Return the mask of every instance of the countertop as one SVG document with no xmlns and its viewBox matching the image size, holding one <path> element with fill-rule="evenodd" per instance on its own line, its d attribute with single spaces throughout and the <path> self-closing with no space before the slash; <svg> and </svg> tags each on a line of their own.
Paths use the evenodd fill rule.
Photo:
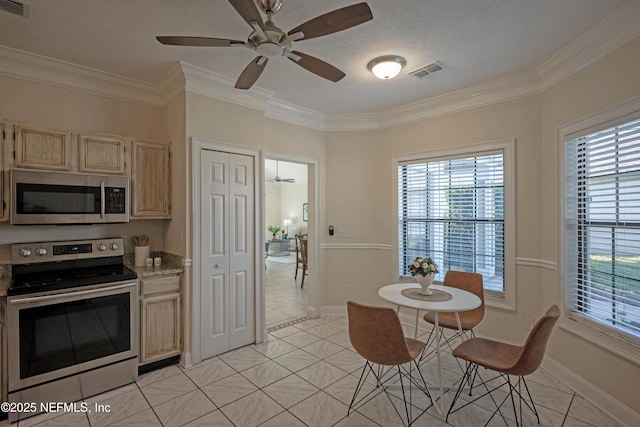
<svg viewBox="0 0 640 427">
<path fill-rule="evenodd" d="M 155 276 L 175 274 L 181 274 L 183 270 L 182 266 L 168 265 L 162 265 L 157 267 L 151 266 L 152 267 L 142 266 L 135 266 L 131 264 L 124 264 L 130 269 L 137 273 L 138 278 L 142 278 Z"/>
<path fill-rule="evenodd" d="M 162 275 L 179 274 L 183 273 L 183 257 L 166 252 L 152 252 L 150 257 L 160 257 L 162 262 L 161 266 L 135 266 L 133 254 L 125 254 L 125 265 L 137 273 L 138 278 L 142 278 Z"/>
<path fill-rule="evenodd" d="M 134 267 L 133 256 L 127 256 L 130 254 L 125 254 L 125 265 L 134 271 L 139 278 L 151 277 L 155 276 L 175 274 L 181 274 L 184 270 L 182 261 L 182 257 L 165 252 L 155 252 L 151 254 L 155 257 L 160 256 L 162 260 L 162 265 L 157 267 L 152 266 L 150 267 L 142 266 Z M 10 285 L 11 277 L 11 264 L 0 264 L 0 297 L 7 297 L 7 290 Z"/>
</svg>

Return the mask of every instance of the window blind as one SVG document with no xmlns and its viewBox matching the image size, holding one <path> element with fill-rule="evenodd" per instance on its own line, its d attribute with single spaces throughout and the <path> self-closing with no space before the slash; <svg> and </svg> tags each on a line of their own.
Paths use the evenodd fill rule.
<svg viewBox="0 0 640 427">
<path fill-rule="evenodd" d="M 568 307 L 572 315 L 592 321 L 623 334 L 640 339 L 640 119 L 565 142 L 565 260 Z"/>
<path fill-rule="evenodd" d="M 505 287 L 504 275 L 505 263 L 504 153 L 500 151 L 471 157 L 415 161 L 402 163 L 398 165 L 399 276 L 409 276 L 408 267 L 414 258 L 428 256 L 434 259 L 440 268 L 435 280 L 442 280 L 447 269 L 483 273 L 485 291 L 494 291 L 497 296 L 504 295 Z"/>
</svg>

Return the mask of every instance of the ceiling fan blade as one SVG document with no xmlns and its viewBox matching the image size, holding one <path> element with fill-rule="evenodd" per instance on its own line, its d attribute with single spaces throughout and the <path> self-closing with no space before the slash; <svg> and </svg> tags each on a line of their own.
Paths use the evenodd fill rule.
<svg viewBox="0 0 640 427">
<path fill-rule="evenodd" d="M 288 32 L 288 36 L 301 31 L 305 36 L 300 40 L 305 40 L 341 31 L 358 25 L 373 19 L 372 13 L 367 3 L 363 2 L 332 11 L 312 19 L 302 24 Z"/>
<path fill-rule="evenodd" d="M 317 75 L 331 81 L 336 82 L 345 77 L 345 73 L 333 66 L 317 58 L 297 51 L 292 51 L 288 58 L 295 63 Z"/>
<path fill-rule="evenodd" d="M 225 39 L 205 37 L 172 36 L 157 36 L 156 38 L 161 44 L 166 45 L 188 46 L 209 47 L 226 47 L 243 46 L 246 44 L 244 41 Z"/>
<path fill-rule="evenodd" d="M 251 26 L 253 27 L 252 22 L 253 21 L 257 22 L 260 28 L 264 31 L 264 24 L 262 18 L 258 9 L 256 5 L 253 0 L 228 0 L 229 2 L 243 19 Z"/>
<path fill-rule="evenodd" d="M 251 61 L 243 71 L 236 82 L 235 88 L 240 89 L 248 89 L 255 83 L 262 73 L 268 61 L 268 58 L 260 56 Z"/>
</svg>

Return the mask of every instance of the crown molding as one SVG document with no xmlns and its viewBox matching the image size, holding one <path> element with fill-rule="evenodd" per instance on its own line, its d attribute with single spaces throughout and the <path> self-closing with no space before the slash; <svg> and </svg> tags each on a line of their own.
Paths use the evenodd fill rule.
<svg viewBox="0 0 640 427">
<path fill-rule="evenodd" d="M 536 70 L 542 82 L 542 89 L 545 90 L 576 73 L 596 61 L 634 39 L 640 36 L 640 3 L 636 0 L 631 0 L 595 25 L 576 39 L 539 65 Z"/>
<path fill-rule="evenodd" d="M 0 74 L 6 76 L 50 85 L 106 97 L 126 100 L 154 106 L 161 105 L 162 101 L 157 85 L 150 83 L 59 60 L 41 55 L 23 51 L 0 45 Z"/>
<path fill-rule="evenodd" d="M 186 84 L 184 89 L 188 92 L 206 96 L 238 105 L 262 111 L 264 111 L 266 101 L 272 98 L 275 93 L 254 86 L 248 90 L 238 90 L 234 88 L 235 81 L 202 68 L 187 63 L 181 62 L 180 65 Z"/>
<path fill-rule="evenodd" d="M 162 99 L 162 106 L 166 106 L 168 104 L 176 97 L 184 93 L 185 94 L 186 82 L 182 68 L 182 62 L 177 62 L 165 75 L 158 84 L 158 88 Z"/>
<path fill-rule="evenodd" d="M 388 128 L 434 117 L 506 101 L 541 92 L 576 73 L 585 67 L 640 35 L 640 1 L 631 0 L 532 70 L 501 78 L 376 113 L 359 113 L 328 115 L 277 99 L 274 92 L 256 87 L 243 91 L 233 89 L 234 81 L 225 77 L 195 66 L 182 62 L 177 63 L 157 84 L 146 82 L 15 49 L 0 45 L 0 75 L 61 87 L 86 93 L 154 106 L 163 107 L 180 94 L 188 92 L 206 96 L 264 112 L 266 117 L 318 130 L 335 132 L 348 131 L 365 131 Z"/>
<path fill-rule="evenodd" d="M 368 131 L 380 129 L 377 113 L 351 113 L 349 114 L 345 114 L 333 115 L 328 118 L 326 126 L 326 130 L 331 132 L 352 131 Z"/>
<path fill-rule="evenodd" d="M 322 131 L 326 130 L 326 126 L 327 116 L 323 113 L 280 100 L 272 98 L 266 102 L 265 117 L 313 129 Z"/>
<path fill-rule="evenodd" d="M 539 78 L 534 71 L 528 71 L 469 87 L 391 109 L 378 113 L 379 128 L 382 129 L 414 122 L 455 112 L 459 112 L 510 100 L 540 92 L 541 87 Z"/>
</svg>

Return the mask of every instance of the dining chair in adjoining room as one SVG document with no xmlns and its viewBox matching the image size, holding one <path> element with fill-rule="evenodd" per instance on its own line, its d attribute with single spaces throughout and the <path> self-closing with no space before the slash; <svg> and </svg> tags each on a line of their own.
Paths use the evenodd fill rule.
<svg viewBox="0 0 640 427">
<path fill-rule="evenodd" d="M 304 285 L 304 280 L 307 273 L 308 263 L 308 234 L 300 234 L 302 235 L 295 234 L 296 246 L 296 267 L 295 272 L 294 279 L 297 280 L 298 270 L 302 268 L 302 274 L 301 289 Z"/>
<path fill-rule="evenodd" d="M 416 360 L 425 348 L 425 343 L 416 339 L 405 337 L 398 315 L 395 310 L 389 307 L 378 307 L 347 301 L 349 334 L 351 343 L 356 352 L 365 359 L 365 363 L 348 409 L 347 415 L 381 387 L 391 403 L 404 425 L 410 425 L 433 405 L 433 400 Z M 425 394 L 431 403 L 414 418 L 413 411 L 416 407 L 412 403 L 412 384 Z M 370 373 L 374 376 L 376 387 L 356 401 L 364 386 Z M 389 393 L 388 387 L 397 387 L 398 381 L 402 392 L 400 397 Z M 404 402 L 404 416 L 393 401 L 398 398 Z M 404 389 L 408 385 L 408 394 Z"/>
<path fill-rule="evenodd" d="M 463 342 L 453 350 L 453 356 L 467 362 L 467 368 L 454 397 L 445 420 L 448 421 L 449 415 L 484 397 L 489 395 L 497 408 L 484 426 L 488 424 L 498 412 L 508 426 L 507 420 L 500 407 L 510 398 L 516 425 L 520 427 L 523 423 L 522 412 L 523 402 L 535 416 L 539 424 L 539 416 L 524 377 L 536 371 L 541 364 L 551 332 L 560 314 L 560 308 L 554 304 L 535 325 L 529 334 L 524 345 L 520 346 L 483 338 L 472 338 Z M 454 410 L 455 405 L 462 391 L 472 378 L 477 378 L 485 388 L 486 392 L 465 403 Z M 497 390 L 501 390 L 504 385 L 508 385 L 509 393 L 499 404 L 491 393 Z M 498 375 L 487 380 L 483 380 L 478 368 L 480 367 L 495 371 Z M 519 399 L 519 415 L 515 404 L 514 392 Z M 518 376 L 517 382 L 513 383 L 510 376 Z M 468 394 L 472 395 L 473 381 Z M 495 380 L 502 377 L 502 382 L 495 383 Z M 528 399 L 521 393 L 526 392 Z"/>
<path fill-rule="evenodd" d="M 472 337 L 476 335 L 472 329 L 479 324 L 484 317 L 485 311 L 485 307 L 483 281 L 483 276 L 477 273 L 449 270 L 445 275 L 443 285 L 458 288 L 472 293 L 479 297 L 481 302 L 480 306 L 475 309 L 458 313 L 461 328 L 463 332 L 469 332 Z M 459 336 L 458 324 L 456 318 L 456 313 L 450 312 L 442 312 L 438 313 L 438 331 L 435 330 L 435 312 L 427 312 L 423 317 L 426 322 L 434 325 L 426 341 L 429 346 L 436 333 L 444 334 L 444 329 L 456 331 L 456 333 L 444 341 L 451 347 L 451 342 Z"/>
</svg>

